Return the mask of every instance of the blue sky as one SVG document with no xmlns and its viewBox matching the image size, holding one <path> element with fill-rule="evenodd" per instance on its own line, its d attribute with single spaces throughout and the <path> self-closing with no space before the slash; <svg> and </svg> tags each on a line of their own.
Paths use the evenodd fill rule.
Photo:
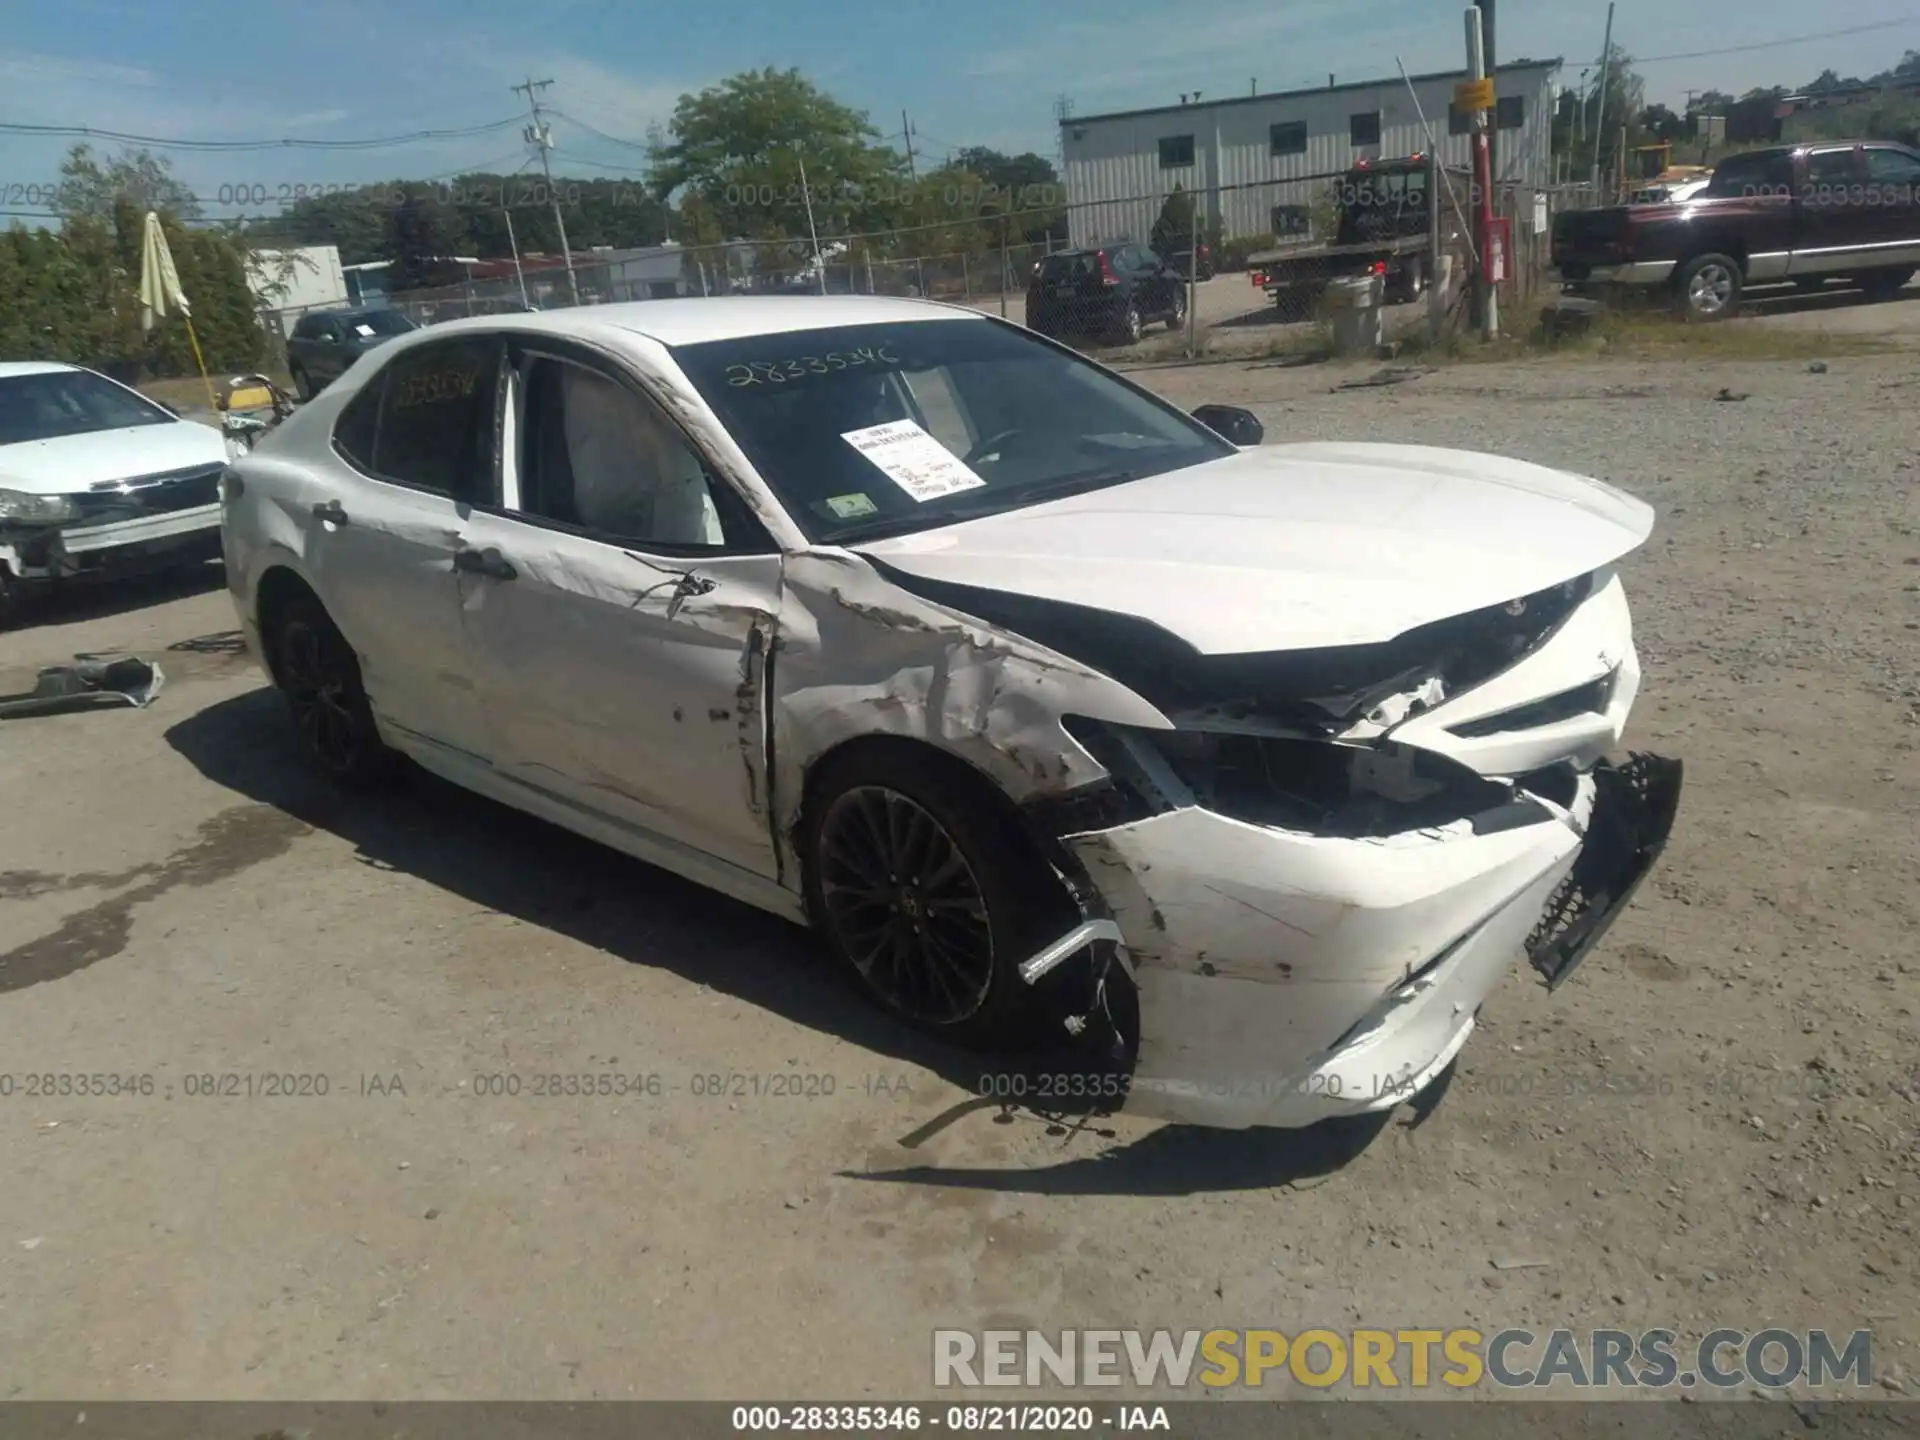
<svg viewBox="0 0 1920 1440">
<path fill-rule="evenodd" d="M 1415 73 L 1461 63 L 1460 5 L 1433 0 L 1185 0 L 1176 7 L 1139 0 L 869 4 L 859 0 L 691 5 L 600 0 L 254 0 L 250 5 L 187 0 L 10 0 L 0 67 L 0 120 L 204 139 L 350 139 L 483 125 L 525 109 L 508 87 L 526 76 L 555 79 L 544 99 L 606 135 L 644 142 L 648 123 L 668 119 L 677 96 L 748 67 L 792 64 L 897 135 L 903 106 L 912 114 L 919 150 L 935 158 L 969 143 L 1052 152 L 1054 99 L 1067 94 L 1081 113 L 1173 102 L 1183 90 L 1215 95 L 1298 86 L 1394 74 L 1396 55 Z M 1687 90 L 1804 82 L 1825 67 L 1867 75 L 1920 45 L 1920 0 L 1743 0 L 1730 27 L 1725 0 L 1620 6 L 1615 37 L 1631 55 L 1664 56 L 1822 33 L 1829 39 L 1648 65 L 1649 97 L 1679 105 Z M 178 173 L 211 201 L 225 191 L 514 169 L 528 158 L 516 127 L 368 152 L 289 149 L 231 155 L 168 151 Z M 1605 6 L 1501 0 L 1500 56 L 1568 57 L 1568 80 L 1599 51 Z M 24 189 L 53 182 L 68 139 L 0 133 L 0 208 L 27 209 Z M 639 175 L 643 154 L 556 119 L 556 169 L 573 175 Z M 1878 22 L 1901 22 L 1864 33 L 1833 33 Z"/>
</svg>

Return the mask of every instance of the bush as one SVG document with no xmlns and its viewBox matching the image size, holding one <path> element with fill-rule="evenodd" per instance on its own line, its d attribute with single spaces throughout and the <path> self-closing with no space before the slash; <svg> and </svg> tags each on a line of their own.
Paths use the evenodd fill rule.
<svg viewBox="0 0 1920 1440">
<path fill-rule="evenodd" d="M 144 214 L 130 205 L 117 206 L 111 220 L 74 217 L 58 232 L 12 227 L 0 236 L 0 359 L 60 360 L 88 366 L 127 380 L 198 373 L 184 318 L 172 312 L 145 333 L 140 329 L 138 287 Z M 210 372 L 256 369 L 266 358 L 266 338 L 246 278 L 243 251 L 231 238 L 213 231 L 189 231 L 164 212 L 162 222 L 183 288 L 193 308 L 194 329 Z"/>
</svg>

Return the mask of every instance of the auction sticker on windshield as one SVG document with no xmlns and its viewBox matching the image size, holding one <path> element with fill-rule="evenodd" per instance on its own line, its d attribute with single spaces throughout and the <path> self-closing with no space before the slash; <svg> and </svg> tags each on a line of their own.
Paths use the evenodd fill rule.
<svg viewBox="0 0 1920 1440">
<path fill-rule="evenodd" d="M 885 423 L 841 434 L 843 439 L 856 448 L 915 501 L 923 503 L 965 490 L 984 486 L 986 482 L 918 424 L 910 420 Z"/>
</svg>

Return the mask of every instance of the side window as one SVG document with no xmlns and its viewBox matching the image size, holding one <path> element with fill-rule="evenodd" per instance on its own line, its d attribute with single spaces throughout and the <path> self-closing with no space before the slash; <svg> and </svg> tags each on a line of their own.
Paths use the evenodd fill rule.
<svg viewBox="0 0 1920 1440">
<path fill-rule="evenodd" d="M 1381 144 L 1381 111 L 1357 112 L 1350 116 L 1350 143 L 1354 146 L 1370 146 Z"/>
<path fill-rule="evenodd" d="M 1884 204 L 1910 205 L 1915 203 L 1914 186 L 1920 186 L 1920 158 L 1906 152 L 1883 147 L 1866 150 L 1867 182 L 1877 190 L 1868 200 Z"/>
<path fill-rule="evenodd" d="M 366 385 L 348 403 L 335 423 L 333 438 L 335 446 L 356 468 L 369 473 L 373 472 L 373 459 L 379 409 L 385 378 L 384 372 Z"/>
<path fill-rule="evenodd" d="M 291 338 L 298 339 L 310 339 L 314 334 L 316 323 L 311 317 L 302 317 L 296 322 Z"/>
<path fill-rule="evenodd" d="M 533 356 L 524 371 L 520 450 L 521 513 L 586 530 L 597 537 L 639 545 L 675 548 L 718 548 L 728 544 L 729 527 L 722 511 L 733 512 L 732 534 L 741 535 L 743 527 L 729 491 L 710 482 L 702 463 L 678 429 L 645 398 L 596 370 L 556 358 Z"/>
<path fill-rule="evenodd" d="M 902 371 L 900 377 L 910 394 L 920 424 L 954 456 L 965 456 L 970 452 L 977 438 L 968 423 L 966 410 L 946 368 L 940 367 L 910 373 Z"/>
<path fill-rule="evenodd" d="M 1843 190 L 1859 182 L 1860 177 L 1855 167 L 1855 152 L 1851 148 L 1814 151 L 1808 155 L 1808 185 L 1816 191 L 1815 199 L 1844 200 L 1845 196 L 1832 194 L 1836 190 Z"/>
<path fill-rule="evenodd" d="M 372 472 L 380 477 L 441 495 L 470 494 L 491 461 L 492 395 L 499 350 L 497 342 L 486 337 L 425 345 L 406 352 L 385 368 L 380 416 L 374 447 Z"/>
</svg>

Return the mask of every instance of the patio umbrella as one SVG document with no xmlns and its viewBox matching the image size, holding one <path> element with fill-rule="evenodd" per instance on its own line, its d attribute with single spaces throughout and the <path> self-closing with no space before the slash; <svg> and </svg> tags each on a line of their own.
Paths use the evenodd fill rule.
<svg viewBox="0 0 1920 1440">
<path fill-rule="evenodd" d="M 217 411 L 218 405 L 192 323 L 189 301 L 183 290 L 157 212 L 148 211 L 145 218 L 140 284 L 142 332 L 150 331 L 156 319 L 164 317 L 170 306 L 178 310 L 186 324 L 195 359 L 207 388 L 210 406 Z"/>
</svg>

